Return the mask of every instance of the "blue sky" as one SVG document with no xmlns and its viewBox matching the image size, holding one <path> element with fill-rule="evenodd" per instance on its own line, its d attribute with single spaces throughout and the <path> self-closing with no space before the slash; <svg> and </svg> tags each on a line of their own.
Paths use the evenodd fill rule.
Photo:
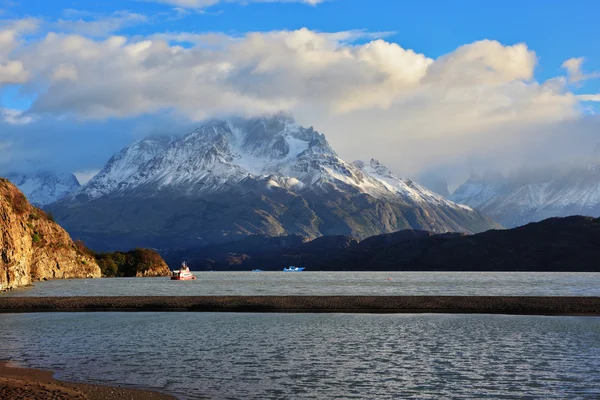
<svg viewBox="0 0 600 400">
<path fill-rule="evenodd" d="M 141 136 L 150 119 L 176 119 L 182 130 L 201 119 L 225 113 L 251 113 L 274 111 L 279 107 L 293 112 L 301 121 L 324 131 L 341 154 L 350 158 L 378 156 L 400 172 L 415 176 L 430 168 L 465 170 L 470 162 L 484 168 L 480 159 L 492 160 L 495 167 L 520 163 L 538 153 L 541 141 L 569 142 L 569 160 L 596 140 L 593 119 L 598 111 L 597 102 L 600 89 L 600 54 L 596 31 L 600 2 L 544 0 L 488 2 L 468 0 L 457 2 L 440 1 L 331 0 L 312 5 L 301 1 L 246 2 L 207 0 L 88 1 L 84 0 L 0 0 L 0 19 L 5 28 L 32 17 L 37 27 L 19 31 L 4 57 L 0 47 L 0 64 L 18 60 L 26 74 L 0 84 L 0 109 L 13 110 L 4 122 L 5 140 L 0 131 L 0 150 L 13 149 L 0 169 L 18 168 L 39 156 L 41 167 L 72 170 L 97 170 L 110 155 L 123 145 Z M 198 85 L 198 93 L 206 93 L 201 100 L 193 93 L 177 98 L 177 91 L 157 100 L 164 87 L 152 89 L 152 95 L 132 83 L 132 90 L 141 90 L 139 104 L 127 104 L 118 90 L 110 92 L 81 78 L 105 73 L 114 76 L 114 66 L 99 64 L 85 66 L 84 49 L 62 59 L 55 49 L 37 59 L 35 46 L 64 48 L 66 42 L 47 42 L 50 32 L 71 38 L 83 35 L 102 51 L 101 43 L 116 35 L 127 37 L 127 44 L 165 40 L 160 34 L 215 35 L 221 37 L 216 55 L 220 66 L 227 65 L 229 77 L 217 86 Z M 57 130 L 44 136 L 56 143 L 66 143 L 81 130 L 90 131 L 90 139 L 78 138 L 76 156 L 53 153 L 16 151 L 27 144 L 27 132 L 39 132 L 44 125 Z M 306 70 L 316 66 L 298 49 L 298 64 L 290 65 L 267 50 L 282 45 L 293 59 L 297 43 L 305 40 L 323 47 L 322 59 L 335 58 L 329 68 L 343 71 L 331 77 L 319 65 L 318 72 Z M 380 147 L 368 146 L 369 154 L 362 155 L 364 130 L 376 126 Z M 185 62 L 203 62 L 209 54 L 200 52 L 198 43 L 185 42 L 183 47 L 197 54 Z M 269 73 L 258 82 L 254 72 L 262 59 L 271 59 Z M 164 68 L 171 61 L 159 50 L 135 68 L 154 60 Z M 495 103 L 481 108 L 475 124 L 470 110 L 482 105 L 477 96 L 495 99 Z M 120 77 L 115 87 L 137 81 L 147 70 Z M 562 66 L 567 59 L 585 58 L 570 76 Z M 560 130 L 568 124 L 570 132 L 577 120 L 585 120 L 574 144 L 574 135 Z M 452 121 L 431 126 L 423 122 L 422 114 Z M 259 39 L 271 41 L 266 48 L 247 36 L 250 31 L 264 34 Z M 69 86 L 47 76 L 59 72 L 70 76 Z M 305 86 L 312 82 L 327 88 L 306 94 Z M 432 149 L 431 142 L 452 141 L 443 151 Z M 504 143 L 497 142 L 498 132 L 514 132 Z M 194 78 L 214 82 L 216 74 L 206 78 L 196 69 Z M 301 33 L 271 37 L 266 33 L 283 31 Z M 383 75 L 390 81 L 383 85 L 371 86 Z M 180 43 L 166 38 L 170 52 Z M 379 50 L 367 43 L 382 38 Z M 509 99 L 513 109 L 508 114 L 503 99 Z M 324 35 L 355 32 L 342 38 Z M 399 148 L 411 154 L 399 160 Z M 411 51 L 417 56 L 400 54 L 399 48 Z M 233 97 L 221 97 L 220 92 L 230 90 Z M 179 83 L 188 88 L 191 78 Z M 246 48 L 250 56 L 240 60 Z M 522 42 L 527 48 L 512 48 Z M 306 73 L 308 81 L 297 78 Z M 545 137 L 533 132 L 548 132 Z M 355 99 L 369 97 L 363 103 Z M 323 101 L 312 109 L 309 105 Z"/>
</svg>

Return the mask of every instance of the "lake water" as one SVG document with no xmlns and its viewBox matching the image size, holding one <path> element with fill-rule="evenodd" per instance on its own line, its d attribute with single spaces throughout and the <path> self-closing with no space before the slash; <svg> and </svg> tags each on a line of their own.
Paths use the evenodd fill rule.
<svg viewBox="0 0 600 400">
<path fill-rule="evenodd" d="M 480 399 L 600 399 L 600 317 L 568 317 L 461 315 L 248 314 L 184 313 L 40 313 L 0 315 L 0 358 L 11 359 L 20 365 L 55 370 L 59 379 L 157 389 L 185 399 L 209 398 L 214 399 L 436 399 L 447 398 Z"/>
<path fill-rule="evenodd" d="M 483 295 L 600 296 L 600 273 L 450 272 L 305 272 L 295 273 L 273 272 L 193 272 L 198 278 L 194 281 L 172 281 L 167 278 L 124 278 L 46 281 L 37 283 L 32 287 L 9 291 L 0 296 L 137 296 L 248 295 Z"/>
</svg>

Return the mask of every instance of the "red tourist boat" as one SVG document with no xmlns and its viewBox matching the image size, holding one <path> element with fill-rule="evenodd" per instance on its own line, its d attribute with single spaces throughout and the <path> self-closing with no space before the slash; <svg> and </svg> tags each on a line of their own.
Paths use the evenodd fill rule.
<svg viewBox="0 0 600 400">
<path fill-rule="evenodd" d="M 183 264 L 179 270 L 174 270 L 172 273 L 171 280 L 194 280 L 197 278 L 193 275 L 192 275 L 186 262 L 185 261 L 181 263 Z"/>
</svg>

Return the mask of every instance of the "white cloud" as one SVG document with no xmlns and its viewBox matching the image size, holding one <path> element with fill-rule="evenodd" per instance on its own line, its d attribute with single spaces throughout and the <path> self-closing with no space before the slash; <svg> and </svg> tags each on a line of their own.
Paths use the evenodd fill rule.
<svg viewBox="0 0 600 400">
<path fill-rule="evenodd" d="M 581 57 L 579 58 L 572 58 L 567 60 L 562 64 L 562 68 L 566 69 L 568 73 L 568 78 L 570 83 L 575 83 L 590 79 L 596 78 L 600 77 L 600 73 L 596 72 L 588 74 L 583 73 L 581 69 L 582 65 L 586 58 Z"/>
<path fill-rule="evenodd" d="M 7 61 L 0 64 L 0 84 L 11 83 L 22 83 L 26 82 L 28 78 L 28 74 L 25 70 L 23 64 L 19 61 Z"/>
<path fill-rule="evenodd" d="M 596 94 L 594 95 L 578 95 L 579 100 L 584 101 L 596 102 L 600 102 L 600 94 Z"/>
<path fill-rule="evenodd" d="M 22 44 L 21 35 L 32 32 L 38 28 L 40 21 L 32 18 L 25 19 L 5 21 L 0 22 L 0 88 L 3 84 L 18 83 L 25 83 L 29 78 L 29 74 L 20 60 L 11 59 L 11 53 Z"/>
<path fill-rule="evenodd" d="M 23 125 L 28 124 L 34 121 L 36 119 L 33 117 L 28 115 L 24 115 L 22 111 L 4 108 L 0 108 L 0 121 L 10 125 Z"/>
<path fill-rule="evenodd" d="M 58 30 L 62 31 L 71 32 L 93 36 L 101 37 L 120 30 L 124 28 L 147 22 L 148 18 L 144 15 L 125 11 L 119 11 L 107 16 L 101 16 L 79 12 L 75 10 L 70 10 L 65 14 L 72 17 L 78 15 L 80 19 L 60 19 L 54 24 Z"/>
<path fill-rule="evenodd" d="M 374 39 L 385 35 L 358 31 L 322 33 L 302 29 L 295 31 L 256 32 L 243 35 L 172 33 L 136 38 L 118 36 L 96 39 L 75 34 L 51 33 L 36 41 L 18 44 L 18 51 L 9 51 L 6 56 L 20 63 L 29 74 L 28 89 L 38 93 L 29 115 L 70 116 L 87 121 L 121 118 L 128 119 L 169 111 L 182 121 L 198 121 L 209 117 L 233 113 L 249 115 L 284 110 L 294 112 L 300 122 L 324 132 L 341 155 L 347 159 L 377 157 L 399 172 L 411 175 L 437 164 L 460 163 L 475 153 L 489 160 L 526 159 L 544 147 L 546 156 L 553 153 L 539 143 L 553 138 L 558 153 L 566 147 L 558 138 L 562 131 L 554 127 L 582 118 L 581 101 L 595 101 L 599 95 L 575 95 L 569 89 L 566 76 L 539 82 L 535 80 L 536 54 L 524 44 L 507 45 L 487 40 L 464 45 L 441 57 L 432 58 L 383 39 Z M 582 135 L 568 148 L 587 147 L 590 136 Z M 572 132 L 577 125 L 573 122 L 564 133 Z M 355 44 L 356 39 L 371 40 L 363 44 Z"/>
<path fill-rule="evenodd" d="M 569 94 L 560 79 L 541 83 L 532 80 L 537 56 L 523 44 L 505 46 L 493 41 L 483 41 L 463 46 L 435 60 L 380 39 L 361 45 L 347 43 L 361 34 L 356 32 L 322 33 L 303 29 L 262 33 L 249 33 L 242 37 L 231 37 L 224 35 L 165 35 L 135 42 L 119 36 L 96 40 L 76 35 L 51 34 L 22 52 L 21 59 L 39 77 L 47 77 L 45 89 L 34 105 L 34 111 L 56 114 L 72 113 L 84 118 L 126 117 L 171 108 L 197 120 L 216 114 L 233 112 L 252 113 L 274 111 L 281 108 L 305 109 L 309 103 L 334 114 L 358 111 L 419 108 L 412 115 L 449 112 L 461 130 L 506 120 L 519 121 L 546 117 L 552 119 L 572 113 L 578 99 Z M 190 49 L 169 42 L 175 40 L 195 43 Z M 78 81 L 76 85 L 62 81 L 67 78 Z"/>
<path fill-rule="evenodd" d="M 29 33 L 37 31 L 42 21 L 39 19 L 30 17 L 26 18 L 11 20 L 6 20 L 0 21 L 0 29 L 5 30 L 11 30 L 20 33 Z"/>
<path fill-rule="evenodd" d="M 147 1 L 169 5 L 185 9 L 203 9 L 221 3 L 240 3 L 244 4 L 253 2 L 260 3 L 302 3 L 314 6 L 324 2 L 326 0 L 145 0 Z"/>
<path fill-rule="evenodd" d="M 66 63 L 64 63 L 57 66 L 53 71 L 51 76 L 53 81 L 66 80 L 77 81 L 78 75 L 77 69 L 75 65 Z"/>
</svg>

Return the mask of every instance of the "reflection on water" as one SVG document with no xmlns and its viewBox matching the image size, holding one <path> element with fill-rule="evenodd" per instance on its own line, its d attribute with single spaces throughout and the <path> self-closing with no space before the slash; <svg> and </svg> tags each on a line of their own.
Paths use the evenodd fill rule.
<svg viewBox="0 0 600 400">
<path fill-rule="evenodd" d="M 55 369 L 59 378 L 100 383 L 121 383 L 159 389 L 186 399 L 202 398 L 305 399 L 341 398 L 437 399 L 444 398 L 477 399 L 523 398 L 534 399 L 599 399 L 600 392 L 600 318 L 464 315 L 234 314 L 192 313 L 49 313 L 40 314 L 0 315 L 0 358 L 10 358 L 28 366 Z"/>
<path fill-rule="evenodd" d="M 156 296 L 221 295 L 535 295 L 558 296 L 600 296 L 600 273 L 539 273 L 475 272 L 305 272 L 295 273 L 273 272 L 194 272 L 198 279 L 194 281 L 172 281 L 168 278 L 120 278 L 106 279 L 60 280 L 35 283 L 34 287 L 10 291 L 0 296 L 117 296 L 152 295 Z"/>
</svg>

